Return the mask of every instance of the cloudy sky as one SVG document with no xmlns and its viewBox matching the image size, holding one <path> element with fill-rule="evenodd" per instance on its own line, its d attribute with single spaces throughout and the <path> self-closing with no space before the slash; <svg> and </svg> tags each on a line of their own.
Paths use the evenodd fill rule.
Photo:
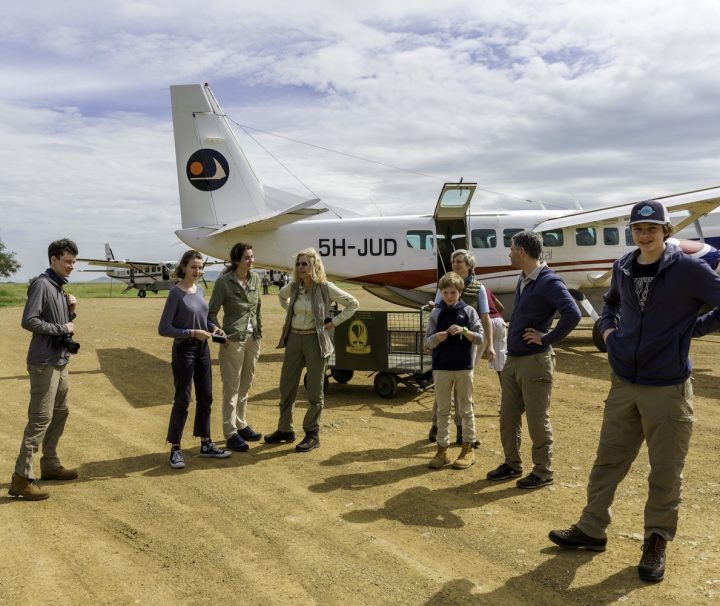
<svg viewBox="0 0 720 606">
<path fill-rule="evenodd" d="M 110 241 L 117 256 L 145 260 L 175 260 L 183 251 L 174 234 L 180 223 L 169 92 L 169 85 L 209 82 L 226 113 L 241 126 L 238 133 L 262 182 L 302 193 L 311 190 L 327 201 L 373 213 L 431 212 L 443 180 L 476 180 L 483 188 L 508 194 L 507 207 L 526 207 L 520 198 L 541 200 L 549 207 L 594 207 L 720 184 L 720 36 L 720 4 L 715 0 L 532 1 L 326 0 L 203 1 L 171 0 L 35 0 L 4 3 L 0 29 L 0 158 L 4 176 L 0 193 L 0 238 L 25 266 L 15 278 L 24 280 L 45 268 L 47 242 L 65 235 L 78 241 L 82 256 L 103 257 L 103 242 Z M 290 139 L 376 161 L 372 163 L 294 143 Z"/>
</svg>

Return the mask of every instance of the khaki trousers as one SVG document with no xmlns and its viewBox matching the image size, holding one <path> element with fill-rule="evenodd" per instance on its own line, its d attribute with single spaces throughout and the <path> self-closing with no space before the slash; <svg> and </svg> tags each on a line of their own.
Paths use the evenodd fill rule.
<svg viewBox="0 0 720 606">
<path fill-rule="evenodd" d="M 253 380 L 256 366 L 260 353 L 260 340 L 255 339 L 253 335 L 248 334 L 246 340 L 241 342 L 229 340 L 226 346 L 220 346 L 219 355 L 220 371 L 222 383 L 223 399 L 222 409 L 223 421 L 223 432 L 226 439 L 236 432 L 248 426 L 246 418 L 249 393 Z"/>
<path fill-rule="evenodd" d="M 69 412 L 67 400 L 68 388 L 68 364 L 60 366 L 46 366 L 28 365 L 28 371 L 30 379 L 30 401 L 28 409 L 28 418 L 15 468 L 17 474 L 30 479 L 35 479 L 32 463 L 36 452 L 42 447 L 41 469 L 47 471 L 59 468 L 61 464 L 57 454 L 57 446 L 64 429 Z"/>
<path fill-rule="evenodd" d="M 303 422 L 303 430 L 307 433 L 317 434 L 319 430 L 319 422 L 323 405 L 323 384 L 325 376 L 326 359 L 322 358 L 317 334 L 302 335 L 291 332 L 287 339 L 280 380 L 280 418 L 278 424 L 278 430 L 286 432 L 293 431 L 293 414 L 299 385 L 303 369 L 307 371 L 307 389 L 308 407 Z"/>
<path fill-rule="evenodd" d="M 522 414 L 526 414 L 529 435 L 532 442 L 532 458 L 534 465 L 532 473 L 543 479 L 553 478 L 551 463 L 553 444 L 553 432 L 549 417 L 549 411 L 555 362 L 554 352 L 550 351 L 526 356 L 509 356 L 501 373 L 502 396 L 500 414 L 500 434 L 505 456 L 505 463 L 515 470 L 522 471 L 522 461 L 520 453 L 522 430 Z"/>
<path fill-rule="evenodd" d="M 679 385 L 663 386 L 650 386 L 633 384 L 619 378 L 613 373 L 611 377 L 611 387 L 606 400 L 599 443 L 587 490 L 587 504 L 576 526 L 591 537 L 604 538 L 611 519 L 611 507 L 616 489 L 628 472 L 644 440 L 647 444 L 650 467 L 648 482 L 648 495 L 644 512 L 644 533 L 646 538 L 655 533 L 671 541 L 676 534 L 679 508 L 682 498 L 683 469 L 693 428 L 693 395 L 691 378 Z"/>
<path fill-rule="evenodd" d="M 453 393 L 454 393 L 456 414 L 460 416 L 462 427 L 463 442 L 472 444 L 476 438 L 473 401 L 472 397 L 473 391 L 473 369 L 467 370 L 433 370 L 434 388 L 437 406 L 437 445 L 445 447 L 449 447 L 449 431 Z"/>
</svg>

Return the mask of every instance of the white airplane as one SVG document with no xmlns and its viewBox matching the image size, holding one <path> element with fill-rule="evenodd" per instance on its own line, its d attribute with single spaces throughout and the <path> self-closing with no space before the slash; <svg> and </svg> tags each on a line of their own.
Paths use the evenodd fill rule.
<svg viewBox="0 0 720 606">
<path fill-rule="evenodd" d="M 133 261 L 121 259 L 116 260 L 109 244 L 105 243 L 105 250 L 106 259 L 96 259 L 78 258 L 77 260 L 95 266 L 105 266 L 105 269 L 97 270 L 81 270 L 79 271 L 98 272 L 105 273 L 108 277 L 127 283 L 124 293 L 134 288 L 138 290 L 137 297 L 145 298 L 148 290 L 156 294 L 160 291 L 171 289 L 177 281 L 175 277 L 176 262 L 163 262 Z"/>
<path fill-rule="evenodd" d="M 632 203 L 586 211 L 521 211 L 483 212 L 478 206 L 487 194 L 474 183 L 448 183 L 443 186 L 433 214 L 372 217 L 349 217 L 343 209 L 261 185 L 242 150 L 234 132 L 208 85 L 171 85 L 171 94 L 182 224 L 176 235 L 187 245 L 213 257 L 226 258 L 230 249 L 238 241 L 250 242 L 260 265 L 288 272 L 295 252 L 312 245 L 319 252 L 330 277 L 361 284 L 366 290 L 386 300 L 411 307 L 423 306 L 435 291 L 438 277 L 450 268 L 449 258 L 454 249 L 470 249 L 477 259 L 476 273 L 485 285 L 501 296 L 514 294 L 518 270 L 510 266 L 508 257 L 511 235 L 525 229 L 542 233 L 546 262 L 562 277 L 585 312 L 597 320 L 593 305 L 607 289 L 613 261 L 634 247 L 626 227 Z M 720 245 L 720 213 L 700 221 L 720 204 L 720 186 L 663 197 L 674 224 L 683 231 L 678 235 L 701 241 L 679 240 L 686 253 L 705 258 L 715 269 Z M 333 211 L 330 219 L 312 218 L 329 210 Z M 504 298 L 508 312 L 513 304 L 511 296 Z M 594 330 L 597 346 L 603 342 Z"/>
</svg>

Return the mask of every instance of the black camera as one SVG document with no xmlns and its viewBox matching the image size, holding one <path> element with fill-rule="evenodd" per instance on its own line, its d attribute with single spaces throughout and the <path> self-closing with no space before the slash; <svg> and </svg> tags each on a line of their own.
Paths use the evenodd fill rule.
<svg viewBox="0 0 720 606">
<path fill-rule="evenodd" d="M 57 346 L 60 348 L 65 348 L 70 354 L 74 354 L 78 353 L 81 344 L 74 340 L 73 339 L 71 334 L 63 334 L 55 337 Z"/>
<path fill-rule="evenodd" d="M 225 344 L 227 341 L 227 336 L 219 334 L 212 334 L 212 338 L 211 336 L 213 342 L 218 343 Z"/>
</svg>

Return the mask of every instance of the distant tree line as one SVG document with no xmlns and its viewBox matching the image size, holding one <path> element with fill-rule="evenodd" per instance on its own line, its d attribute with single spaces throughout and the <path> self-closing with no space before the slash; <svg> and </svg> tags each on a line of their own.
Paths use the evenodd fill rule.
<svg viewBox="0 0 720 606">
<path fill-rule="evenodd" d="M 0 240 L 0 277 L 4 278 L 8 278 L 15 273 L 21 268 L 21 264 L 17 260 L 14 252 L 6 250 L 5 244 Z"/>
</svg>

